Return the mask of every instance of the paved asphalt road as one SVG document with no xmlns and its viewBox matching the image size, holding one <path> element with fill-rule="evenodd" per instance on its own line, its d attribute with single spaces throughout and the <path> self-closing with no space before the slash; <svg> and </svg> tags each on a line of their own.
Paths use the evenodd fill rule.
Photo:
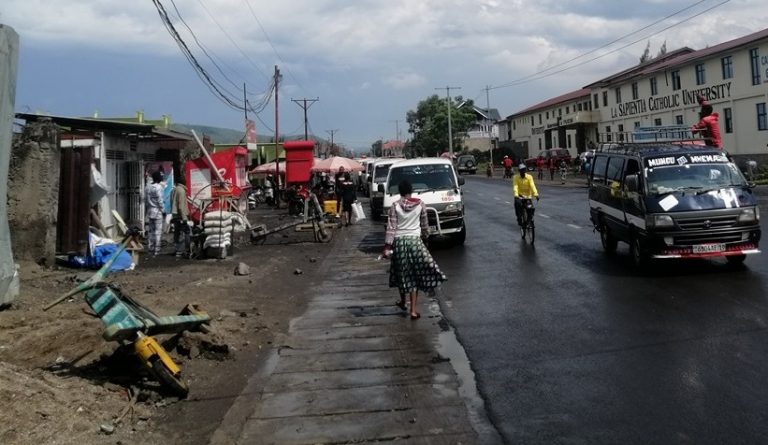
<svg viewBox="0 0 768 445">
<path fill-rule="evenodd" d="M 492 420 L 508 443 L 628 444 L 671 443 L 713 444 L 768 443 L 768 253 L 748 258 L 743 268 L 731 269 L 724 262 L 702 261 L 666 263 L 651 274 L 639 274 L 632 266 L 626 245 L 620 243 L 618 254 L 610 258 L 602 253 L 599 238 L 589 225 L 586 189 L 539 185 L 542 198 L 537 209 L 537 236 L 535 249 L 523 244 L 513 224 L 514 214 L 509 183 L 470 176 L 465 184 L 468 234 L 465 247 L 437 247 L 433 254 L 450 279 L 442 288 L 443 311 L 454 326 L 470 360 Z"/>
</svg>

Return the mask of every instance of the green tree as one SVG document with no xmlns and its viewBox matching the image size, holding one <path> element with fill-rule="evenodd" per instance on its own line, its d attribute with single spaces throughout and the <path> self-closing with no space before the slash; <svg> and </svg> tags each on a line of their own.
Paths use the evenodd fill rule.
<svg viewBox="0 0 768 445">
<path fill-rule="evenodd" d="M 416 110 L 408 110 L 406 117 L 412 137 L 408 149 L 409 154 L 416 156 L 438 156 L 449 149 L 448 132 L 448 109 L 445 98 L 441 98 L 437 95 L 432 95 L 418 103 Z M 451 118 L 454 154 L 462 151 L 461 142 L 462 136 L 476 120 L 472 100 L 464 101 L 460 95 L 451 101 Z"/>
</svg>

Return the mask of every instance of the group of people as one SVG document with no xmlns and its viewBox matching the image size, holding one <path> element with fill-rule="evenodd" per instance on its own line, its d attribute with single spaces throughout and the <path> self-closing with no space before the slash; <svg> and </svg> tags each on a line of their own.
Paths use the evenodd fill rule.
<svg viewBox="0 0 768 445">
<path fill-rule="evenodd" d="M 166 188 L 162 171 L 154 171 L 151 175 L 151 182 L 145 188 L 144 200 L 147 225 L 146 228 L 147 250 L 152 256 L 156 256 L 160 253 L 164 221 L 166 217 L 162 191 Z M 187 190 L 183 175 L 178 175 L 171 196 L 171 222 L 174 234 L 173 239 L 176 257 L 180 257 L 188 253 L 190 248 L 190 242 L 189 209 L 187 203 Z"/>
</svg>

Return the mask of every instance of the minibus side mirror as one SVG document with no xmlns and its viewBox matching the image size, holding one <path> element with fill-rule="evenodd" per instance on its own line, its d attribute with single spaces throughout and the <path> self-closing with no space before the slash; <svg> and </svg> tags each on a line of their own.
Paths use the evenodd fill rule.
<svg viewBox="0 0 768 445">
<path fill-rule="evenodd" d="M 626 176 L 625 180 L 625 184 L 627 191 L 632 192 L 638 192 L 639 186 L 639 178 L 637 174 L 634 174 Z"/>
<path fill-rule="evenodd" d="M 461 177 L 460 178 L 459 176 L 458 181 L 459 186 L 463 186 L 465 183 L 465 178 Z"/>
<path fill-rule="evenodd" d="M 383 184 L 378 184 L 377 191 L 380 193 L 384 193 L 385 191 L 385 185 Z"/>
</svg>

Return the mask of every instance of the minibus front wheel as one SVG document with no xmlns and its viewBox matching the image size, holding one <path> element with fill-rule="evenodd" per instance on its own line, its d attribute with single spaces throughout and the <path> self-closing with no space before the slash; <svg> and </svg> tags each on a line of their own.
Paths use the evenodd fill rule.
<svg viewBox="0 0 768 445">
<path fill-rule="evenodd" d="M 630 251 L 634 265 L 638 268 L 642 269 L 648 266 L 650 261 L 650 257 L 648 255 L 645 251 L 641 237 L 635 233 L 632 237 L 630 245 Z"/>
<path fill-rule="evenodd" d="M 606 225 L 603 223 L 599 229 L 601 242 L 603 249 L 606 254 L 612 254 L 616 252 L 618 243 L 617 239 L 611 235 Z"/>
</svg>

